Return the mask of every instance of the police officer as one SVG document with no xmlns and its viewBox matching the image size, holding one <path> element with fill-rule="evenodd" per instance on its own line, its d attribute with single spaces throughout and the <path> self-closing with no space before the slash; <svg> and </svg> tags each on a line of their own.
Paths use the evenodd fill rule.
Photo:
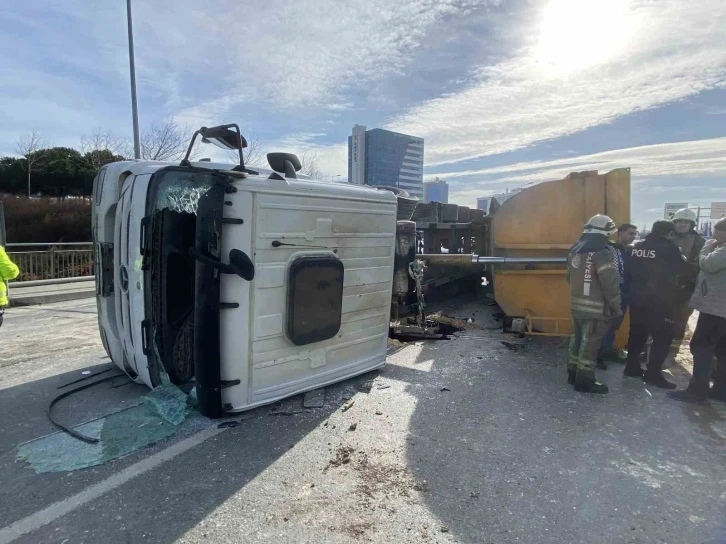
<svg viewBox="0 0 726 544">
<path fill-rule="evenodd" d="M 675 315 L 683 303 L 684 286 L 691 274 L 692 266 L 685 260 L 676 244 L 672 241 L 674 225 L 671 221 L 660 220 L 654 223 L 651 233 L 646 236 L 645 240 L 635 243 L 631 250 L 628 266 L 630 316 L 630 331 L 628 343 L 628 360 L 623 375 L 631 377 L 642 377 L 647 384 L 666 389 L 675 389 L 675 385 L 664 378 L 661 370 L 675 332 Z M 653 339 L 645 374 L 640 366 L 639 355 L 643 350 L 649 336 Z"/>
<path fill-rule="evenodd" d="M 595 215 L 587 224 L 579 241 L 571 248 L 568 258 L 567 279 L 570 285 L 570 302 L 573 331 L 568 351 L 567 366 L 569 383 L 574 384 L 577 391 L 603 394 L 608 392 L 607 386 L 595 380 L 595 368 L 598 354 L 603 338 L 614 320 L 621 316 L 621 303 L 618 271 L 608 240 L 618 229 L 607 215 Z"/>
<path fill-rule="evenodd" d="M 19 268 L 10 260 L 2 246 L 0 246 L 0 327 L 3 321 L 4 309 L 8 304 L 6 281 L 14 279 L 19 275 Z"/>
<path fill-rule="evenodd" d="M 689 277 L 685 278 L 682 288 L 686 291 L 681 298 L 685 301 L 677 308 L 674 315 L 675 323 L 674 337 L 663 367 L 668 367 L 672 365 L 678 353 L 686 331 L 688 321 L 693 312 L 688 303 L 688 299 L 694 290 L 699 270 L 698 262 L 700 253 L 706 241 L 695 230 L 697 223 L 697 215 L 692 209 L 684 208 L 676 212 L 673 217 L 673 222 L 675 227 L 673 241 L 679 248 L 686 259 L 691 265 L 691 271 Z"/>
</svg>

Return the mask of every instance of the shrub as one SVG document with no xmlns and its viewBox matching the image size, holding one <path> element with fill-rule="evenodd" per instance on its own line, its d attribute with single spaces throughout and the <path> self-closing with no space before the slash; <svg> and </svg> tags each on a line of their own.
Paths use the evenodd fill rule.
<svg viewBox="0 0 726 544">
<path fill-rule="evenodd" d="M 91 242 L 91 200 L 85 197 L 51 198 L 30 199 L 26 197 L 6 196 L 0 198 L 3 203 L 8 243 L 45 243 L 68 242 Z"/>
</svg>

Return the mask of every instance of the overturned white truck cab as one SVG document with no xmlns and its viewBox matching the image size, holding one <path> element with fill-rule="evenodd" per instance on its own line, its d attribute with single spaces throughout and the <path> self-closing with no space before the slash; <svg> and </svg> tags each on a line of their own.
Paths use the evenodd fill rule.
<svg viewBox="0 0 726 544">
<path fill-rule="evenodd" d="M 179 164 L 139 161 L 116 162 L 102 167 L 94 183 L 93 227 L 99 324 L 103 344 L 112 361 L 134 380 L 154 388 L 167 375 L 177 385 L 194 380 L 200 411 L 209 418 L 244 410 L 375 369 L 385 363 L 392 285 L 397 202 L 394 194 L 362 186 L 302 179 L 295 174 L 301 165 L 294 155 L 279 153 L 268 154 L 271 170 L 244 167 L 242 157 L 243 137 L 228 125 L 197 131 L 207 142 L 221 136 L 223 146 L 240 145 L 240 165 L 183 161 Z"/>
</svg>

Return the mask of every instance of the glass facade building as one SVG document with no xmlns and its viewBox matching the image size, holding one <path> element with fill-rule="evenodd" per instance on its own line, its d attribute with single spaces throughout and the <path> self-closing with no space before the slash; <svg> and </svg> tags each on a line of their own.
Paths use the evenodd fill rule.
<svg viewBox="0 0 726 544">
<path fill-rule="evenodd" d="M 448 203 L 448 194 L 449 190 L 448 183 L 444 180 L 436 178 L 435 180 L 424 183 L 423 188 L 423 202 L 426 203 L 433 202 Z"/>
<path fill-rule="evenodd" d="M 422 138 L 411 136 L 381 129 L 366 130 L 364 126 L 356 125 L 348 141 L 348 179 L 349 183 L 392 186 L 405 190 L 414 196 L 423 199 L 423 165 L 424 143 Z"/>
</svg>

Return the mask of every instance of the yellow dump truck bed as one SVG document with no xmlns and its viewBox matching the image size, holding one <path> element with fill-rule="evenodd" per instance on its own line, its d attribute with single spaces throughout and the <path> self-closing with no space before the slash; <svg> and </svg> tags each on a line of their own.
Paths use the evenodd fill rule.
<svg viewBox="0 0 726 544">
<path fill-rule="evenodd" d="M 594 171 L 573 173 L 561 180 L 542 183 L 523 190 L 508 200 L 495 212 L 492 222 L 492 256 L 533 257 L 567 256 L 568 250 L 582 234 L 583 227 L 591 217 L 597 214 L 607 214 L 618 224 L 630 222 L 630 195 L 631 179 L 630 168 L 620 168 L 601 175 Z M 544 265 L 505 265 L 495 268 L 493 275 L 495 299 L 508 316 L 524 317 L 533 332 L 558 335 L 570 334 L 569 290 L 566 280 L 566 268 L 564 264 Z M 627 325 L 622 327 L 616 342 L 620 346 L 626 342 Z"/>
</svg>

